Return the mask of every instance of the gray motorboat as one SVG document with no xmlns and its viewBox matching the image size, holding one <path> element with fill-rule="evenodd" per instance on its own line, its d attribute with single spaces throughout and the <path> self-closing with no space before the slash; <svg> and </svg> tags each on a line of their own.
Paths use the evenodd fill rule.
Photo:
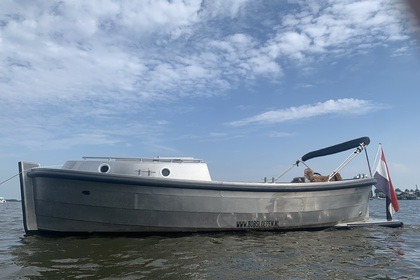
<svg viewBox="0 0 420 280">
<path fill-rule="evenodd" d="M 368 203 L 372 187 L 377 181 L 371 176 L 359 176 L 349 179 L 337 179 L 340 169 L 335 170 L 326 180 L 316 180 L 312 178 L 296 178 L 291 182 L 279 182 L 275 180 L 260 183 L 212 181 L 207 165 L 203 160 L 192 158 L 132 158 L 86 157 L 81 160 L 68 161 L 60 168 L 43 168 L 39 163 L 19 162 L 19 167 L 24 227 L 27 234 L 56 232 L 65 233 L 134 233 L 268 230 L 320 229 L 346 223 L 367 221 L 369 216 Z M 312 158 L 354 149 L 351 157 L 360 153 L 370 142 L 369 137 L 362 137 L 323 149 L 308 153 L 292 165 L 297 166 Z"/>
</svg>

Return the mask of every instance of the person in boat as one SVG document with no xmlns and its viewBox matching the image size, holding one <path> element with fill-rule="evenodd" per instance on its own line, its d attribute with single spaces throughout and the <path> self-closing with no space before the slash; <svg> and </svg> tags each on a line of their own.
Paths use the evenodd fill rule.
<svg viewBox="0 0 420 280">
<path fill-rule="evenodd" d="M 319 182 L 336 181 L 340 181 L 342 180 L 342 176 L 338 172 L 334 174 L 334 176 L 330 178 L 328 177 L 330 176 L 324 176 L 318 173 L 316 173 L 310 168 L 306 168 L 304 171 L 304 176 L 308 181 L 313 182 Z"/>
</svg>

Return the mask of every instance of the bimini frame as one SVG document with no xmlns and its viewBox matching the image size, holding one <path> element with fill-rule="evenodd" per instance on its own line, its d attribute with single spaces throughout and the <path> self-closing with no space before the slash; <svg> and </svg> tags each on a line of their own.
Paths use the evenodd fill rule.
<svg viewBox="0 0 420 280">
<path fill-rule="evenodd" d="M 355 148 L 354 152 L 341 164 L 329 175 L 328 182 L 339 172 L 347 165 L 360 153 L 364 150 L 366 155 L 367 162 L 369 169 L 370 175 L 372 178 L 372 173 L 366 147 L 369 145 L 370 141 L 369 137 L 361 137 L 356 139 L 355 139 L 338 144 L 321 149 L 310 152 L 306 154 L 299 159 L 294 163 L 284 172 L 274 179 L 275 183 L 276 182 L 293 168 L 299 166 L 300 162 L 301 163 L 308 167 L 304 162 L 308 160 L 314 158 L 338 153 Z"/>
</svg>

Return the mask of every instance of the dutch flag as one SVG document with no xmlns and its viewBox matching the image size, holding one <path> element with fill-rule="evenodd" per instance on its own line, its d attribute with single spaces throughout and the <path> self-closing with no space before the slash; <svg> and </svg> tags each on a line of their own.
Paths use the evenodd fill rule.
<svg viewBox="0 0 420 280">
<path fill-rule="evenodd" d="M 374 177 L 377 181 L 375 187 L 379 190 L 385 193 L 386 197 L 387 220 L 392 220 L 393 214 L 399 210 L 399 206 L 397 196 L 394 189 L 390 176 L 389 171 L 383 151 L 381 147 L 379 147 L 380 158 L 375 172 Z"/>
</svg>

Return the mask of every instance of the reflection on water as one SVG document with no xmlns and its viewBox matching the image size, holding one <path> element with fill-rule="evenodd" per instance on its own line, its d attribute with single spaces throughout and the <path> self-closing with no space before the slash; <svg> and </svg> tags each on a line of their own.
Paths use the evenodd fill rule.
<svg viewBox="0 0 420 280">
<path fill-rule="evenodd" d="M 371 228 L 347 230 L 299 231 L 282 233 L 276 232 L 213 234 L 198 234 L 163 236 L 111 237 L 92 236 L 88 237 L 65 237 L 23 236 L 21 221 L 19 215 L 19 230 L 15 219 L 8 221 L 4 240 L 2 228 L 0 263 L 3 277 L 29 279 L 59 278 L 148 279 L 309 279 L 317 278 L 352 279 L 406 279 L 413 279 L 419 274 L 420 262 L 420 225 L 411 224 L 399 229 L 379 228 Z"/>
</svg>

